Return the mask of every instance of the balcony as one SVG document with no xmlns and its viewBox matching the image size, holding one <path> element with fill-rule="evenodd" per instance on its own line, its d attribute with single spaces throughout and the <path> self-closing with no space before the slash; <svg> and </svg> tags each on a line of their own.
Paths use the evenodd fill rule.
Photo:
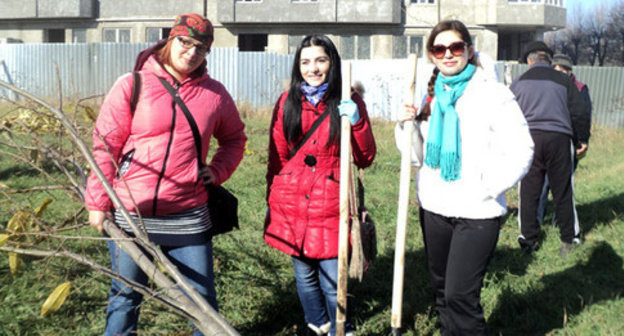
<svg viewBox="0 0 624 336">
<path fill-rule="evenodd" d="M 486 15 L 480 18 L 484 21 L 477 23 L 484 25 L 490 25 L 494 24 L 500 27 L 539 27 L 546 30 L 564 28 L 566 24 L 566 9 L 559 5 L 559 1 L 551 0 L 539 0 L 525 1 L 521 0 L 511 1 L 504 1 L 498 0 L 494 11 L 490 10 L 485 13 L 495 13 L 495 15 Z"/>
<path fill-rule="evenodd" d="M 47 1 L 25 0 L 20 2 L 19 6 L 14 5 L 8 6 L 4 6 L 0 12 L 0 20 L 5 19 L 83 19 L 95 18 L 96 0 L 67 0 Z"/>
<path fill-rule="evenodd" d="M 217 20 L 225 24 L 244 23 L 243 24 L 320 23 L 357 24 L 401 24 L 401 2 L 396 0 L 380 0 L 372 1 L 350 0 L 237 0 L 218 0 L 217 9 Z"/>
</svg>

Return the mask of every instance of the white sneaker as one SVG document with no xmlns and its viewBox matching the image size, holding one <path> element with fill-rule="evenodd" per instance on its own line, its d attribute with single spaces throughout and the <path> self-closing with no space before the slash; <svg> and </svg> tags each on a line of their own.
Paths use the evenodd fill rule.
<svg viewBox="0 0 624 336">
<path fill-rule="evenodd" d="M 328 333 L 331 326 L 331 322 L 327 322 L 319 327 L 318 327 L 310 323 L 307 324 L 307 327 L 315 333 L 316 335 L 321 336 L 325 335 Z"/>
</svg>

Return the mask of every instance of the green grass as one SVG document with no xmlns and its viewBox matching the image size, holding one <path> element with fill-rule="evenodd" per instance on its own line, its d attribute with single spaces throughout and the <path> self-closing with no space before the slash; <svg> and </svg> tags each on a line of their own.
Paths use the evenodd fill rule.
<svg viewBox="0 0 624 336">
<path fill-rule="evenodd" d="M 589 154 L 581 162 L 576 174 L 576 202 L 585 242 L 565 259 L 558 257 L 558 231 L 553 225 L 545 225 L 542 248 L 529 257 L 519 251 L 516 241 L 518 232 L 515 214 L 506 218 L 494 258 L 485 279 L 482 301 L 491 335 L 624 335 L 624 300 L 621 293 L 624 287 L 623 248 L 624 227 L 624 130 L 594 129 Z M 261 237 L 266 206 L 264 199 L 269 117 L 263 117 L 246 117 L 249 150 L 239 168 L 226 184 L 239 198 L 241 230 L 215 238 L 215 265 L 217 288 L 221 312 L 242 335 L 295 335 L 304 324 L 289 257 L 267 246 Z M 10 274 L 6 253 L 0 253 L 0 335 L 99 335 L 103 330 L 109 280 L 85 267 L 64 259 L 29 258 L 22 272 L 15 277 Z M 367 205 L 377 225 L 379 253 L 377 261 L 362 283 L 349 282 L 354 321 L 360 335 L 388 335 L 390 330 L 392 278 L 400 158 L 394 144 L 392 123 L 375 121 L 374 130 L 378 146 L 378 154 L 374 164 L 365 174 Z M 407 241 L 403 319 L 406 335 L 439 335 L 430 293 L 421 233 L 417 218 L 417 205 L 412 196 Z M 143 335 L 187 335 L 187 322 L 148 300 L 143 306 L 140 324 Z M 37 172 L 4 156 L 0 156 L 0 182 L 14 189 L 49 183 Z M 22 204 L 34 209 L 46 196 L 54 198 L 45 220 L 53 223 L 76 211 L 80 205 L 67 199 L 63 192 L 12 195 Z M 59 311 L 46 318 L 38 316 L 41 304 L 55 287 L 66 280 L 72 281 L 72 294 Z M 109 263 L 104 241 L 73 240 L 65 242 L 72 250 L 85 253 L 102 264 Z M 0 225 L 4 225 L 18 205 L 2 196 L 0 200 Z M 97 236 L 90 228 L 84 226 L 79 234 Z M 511 204 L 518 203 L 513 189 L 507 194 Z"/>
</svg>

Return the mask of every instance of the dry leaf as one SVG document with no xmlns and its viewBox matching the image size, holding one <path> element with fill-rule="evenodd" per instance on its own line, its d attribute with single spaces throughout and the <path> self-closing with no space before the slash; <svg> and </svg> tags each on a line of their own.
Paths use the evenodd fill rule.
<svg viewBox="0 0 624 336">
<path fill-rule="evenodd" d="M 22 262 L 22 260 L 20 255 L 14 252 L 9 252 L 9 262 L 10 270 L 12 275 L 17 275 L 21 266 Z"/>
<path fill-rule="evenodd" d="M 7 240 L 9 239 L 9 235 L 7 234 L 0 234 L 0 246 L 4 245 Z"/>
<path fill-rule="evenodd" d="M 18 210 L 9 221 L 7 225 L 7 230 L 14 233 L 24 232 L 29 222 L 31 215 L 27 212 L 22 210 Z"/>
<path fill-rule="evenodd" d="M 53 200 L 50 198 L 46 198 L 46 200 L 45 198 L 39 207 L 38 207 L 34 210 L 34 214 L 38 217 L 42 217 L 41 216 L 42 213 Z"/>
<path fill-rule="evenodd" d="M 70 293 L 71 286 L 71 282 L 68 281 L 58 286 L 54 290 L 42 305 L 40 316 L 45 316 L 49 314 L 58 310 L 64 302 Z"/>
</svg>

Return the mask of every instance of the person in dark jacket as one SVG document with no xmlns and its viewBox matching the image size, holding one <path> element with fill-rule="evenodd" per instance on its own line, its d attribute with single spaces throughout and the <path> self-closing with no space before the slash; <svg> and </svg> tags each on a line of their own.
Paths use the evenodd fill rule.
<svg viewBox="0 0 624 336">
<path fill-rule="evenodd" d="M 529 44 L 522 58 L 529 65 L 529 69 L 512 83 L 510 88 L 514 93 L 528 123 L 535 146 L 535 151 L 532 165 L 527 175 L 522 179 L 519 189 L 519 228 L 521 232 L 518 239 L 521 249 L 530 253 L 538 248 L 540 229 L 537 219 L 537 208 L 545 176 L 548 176 L 552 191 L 557 225 L 559 226 L 561 243 L 560 255 L 565 256 L 576 244 L 580 244 L 580 230 L 573 197 L 572 168 L 575 147 L 580 147 L 580 143 L 587 143 L 590 133 L 590 120 L 579 92 L 571 78 L 551 67 L 553 52 L 544 42 L 536 41 Z"/>
<path fill-rule="evenodd" d="M 589 93 L 589 90 L 586 84 L 578 81 L 572 72 L 572 61 L 570 57 L 564 54 L 557 54 L 553 56 L 552 65 L 553 68 L 569 76 L 573 80 L 575 85 L 579 91 L 586 108 L 586 112 L 591 122 L 592 105 Z M 537 216 L 538 223 L 542 224 L 546 211 L 550 186 L 547 177 L 546 177 L 540 198 Z M 579 161 L 584 157 L 588 149 L 588 143 L 580 143 L 580 147 L 576 147 L 576 154 L 574 157 L 573 173 L 575 171 Z"/>
<path fill-rule="evenodd" d="M 357 93 L 353 93 L 350 100 L 341 101 L 341 64 L 337 49 L 328 37 L 320 35 L 309 35 L 304 38 L 296 51 L 289 90 L 283 93 L 275 106 L 270 131 L 269 153 L 267 179 L 267 198 L 269 209 L 266 220 L 264 238 L 267 244 L 291 256 L 295 274 L 297 289 L 307 325 L 306 331 L 313 335 L 334 335 L 337 293 L 339 217 L 340 145 L 340 116 L 347 116 L 351 124 L 351 138 L 354 164 L 362 169 L 371 165 L 376 153 L 376 147 L 365 104 Z M 324 117 L 318 127 L 293 156 L 291 152 L 317 120 Z M 347 331 L 351 328 L 347 322 Z"/>
</svg>

